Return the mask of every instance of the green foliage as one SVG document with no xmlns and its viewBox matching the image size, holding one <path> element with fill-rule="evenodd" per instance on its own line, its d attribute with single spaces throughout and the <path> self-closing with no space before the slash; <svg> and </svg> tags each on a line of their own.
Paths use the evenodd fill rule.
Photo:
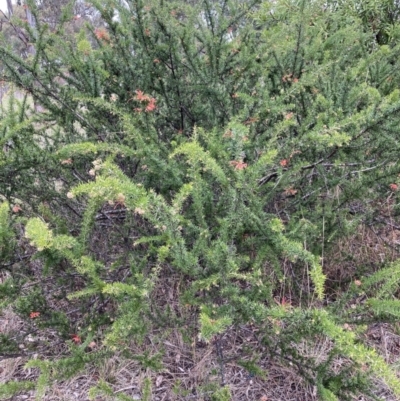
<svg viewBox="0 0 400 401">
<path fill-rule="evenodd" d="M 258 376 L 264 378 L 266 377 L 267 373 L 258 365 L 256 361 L 252 360 L 250 361 L 241 360 L 237 361 L 238 365 L 243 366 L 249 374 L 251 376 Z"/>
<path fill-rule="evenodd" d="M 211 399 L 213 401 L 230 401 L 232 396 L 229 387 L 225 386 L 216 391 L 212 394 Z"/>
<path fill-rule="evenodd" d="M 48 229 L 47 225 L 41 220 L 39 218 L 35 218 L 30 220 L 26 227 L 26 237 L 31 240 L 31 244 L 37 247 L 39 251 L 51 247 L 53 240 L 53 236 L 52 231 Z"/>
<path fill-rule="evenodd" d="M 14 396 L 16 396 L 19 392 L 28 391 L 34 388 L 34 384 L 33 382 L 25 381 L 11 381 L 9 382 L 0 384 L 0 399 L 3 400 L 7 400 Z"/>
<path fill-rule="evenodd" d="M 152 392 L 152 386 L 151 381 L 149 378 L 145 378 L 143 381 L 142 388 L 142 400 L 145 401 L 149 401 L 151 400 Z"/>
<path fill-rule="evenodd" d="M 134 399 L 122 393 L 115 393 L 110 386 L 106 382 L 102 381 L 100 381 L 96 386 L 91 388 L 89 391 L 89 398 L 90 400 L 94 400 L 98 397 L 100 396 L 105 397 L 110 400 L 127 401 L 131 401 Z"/>
<path fill-rule="evenodd" d="M 8 336 L 2 333 L 0 335 L 0 348 L 3 352 L 7 353 L 10 352 L 14 352 L 18 351 L 18 345 L 15 340 L 12 339 Z"/>
<path fill-rule="evenodd" d="M 37 360 L 31 360 L 26 364 L 26 368 L 36 368 L 40 369 L 40 374 L 36 382 L 36 400 L 39 400 L 43 398 L 46 392 L 47 386 L 48 388 L 51 372 L 51 367 L 49 361 Z"/>
<path fill-rule="evenodd" d="M 12 258 L 12 253 L 14 249 L 15 241 L 15 235 L 13 231 L 10 223 L 9 212 L 9 206 L 8 202 L 3 202 L 0 206 L 0 259 L 3 263 L 7 261 L 11 256 Z"/>
<path fill-rule="evenodd" d="M 333 339 L 338 350 L 342 353 L 361 365 L 365 365 L 368 364 L 370 370 L 379 377 L 383 379 L 393 390 L 396 394 L 400 392 L 400 383 L 395 373 L 386 363 L 383 357 L 377 355 L 376 351 L 356 342 L 356 338 L 354 332 L 346 331 L 333 323 L 333 319 L 329 317 L 327 313 L 323 311 L 316 311 L 316 315 L 317 323 L 322 333 Z"/>
<path fill-rule="evenodd" d="M 318 391 L 322 401 L 338 401 L 338 399 L 334 393 L 321 385 L 319 386 L 318 387 Z"/>
<path fill-rule="evenodd" d="M 205 311 L 200 312 L 200 338 L 207 342 L 211 340 L 212 337 L 225 331 L 228 326 L 232 323 L 232 319 L 228 317 L 222 317 L 218 319 L 211 319 Z"/>
<path fill-rule="evenodd" d="M 294 361 L 305 378 L 316 386 L 322 400 L 336 400 L 365 391 L 364 380 L 368 373 L 382 378 L 399 395 L 400 385 L 392 368 L 374 351 L 363 344 L 362 330 L 345 330 L 343 325 L 395 320 L 399 315 L 396 293 L 400 279 L 399 262 L 360 278 L 361 285 L 341 286 L 332 302 L 332 285 L 322 264 L 326 251 L 360 224 L 374 224 L 382 199 L 397 201 L 400 169 L 397 131 L 400 123 L 399 60 L 400 48 L 395 39 L 400 26 L 391 2 L 257 1 L 114 1 L 89 1 L 101 17 L 102 29 L 89 23 L 72 34 L 66 28 L 70 12 L 66 11 L 55 32 L 37 18 L 37 28 L 24 27 L 36 52 L 25 59 L 6 46 L 0 46 L 2 78 L 15 89 L 0 115 L 0 194 L 5 201 L 0 205 L 0 262 L 14 267 L 9 278 L 0 284 L 1 305 L 9 303 L 20 316 L 30 320 L 37 330 L 52 327 L 68 346 L 65 354 L 51 360 L 35 359 L 27 364 L 40 369 L 36 397 L 41 398 L 52 381 L 75 375 L 89 365 L 118 351 L 130 356 L 131 343 L 146 344 L 147 334 L 188 326 L 187 338 L 211 341 L 233 326 L 255 325 L 267 352 L 285 362 Z M 303 342 L 313 343 L 319 336 L 333 343 L 324 362 L 304 357 L 291 345 Z M 162 347 L 133 357 L 143 369 L 162 370 Z M 90 391 L 90 397 L 103 396 L 110 399 L 130 399 L 102 381 Z M 173 302 L 159 289 L 170 279 L 179 289 Z M 332 363 L 339 354 L 355 371 L 346 370 L 333 373 Z M 232 397 L 229 387 L 221 387 L 211 397 L 215 400 L 227 400 Z M 152 399 L 151 379 L 143 380 L 142 400 Z M 244 367 L 261 376 L 254 354 Z M 95 335 L 100 347 L 87 354 L 85 348 Z M 351 301 L 362 294 L 367 301 L 350 309 Z M 187 315 L 176 310 L 190 309 L 198 324 L 191 324 Z M 9 209 L 15 202 L 22 206 L 10 218 Z M 83 339 L 83 344 L 73 344 L 74 335 Z M 41 266 L 32 272 L 31 261 Z M 30 256 L 29 245 L 39 252 Z M 10 347 L 5 339 L 1 347 Z"/>
</svg>

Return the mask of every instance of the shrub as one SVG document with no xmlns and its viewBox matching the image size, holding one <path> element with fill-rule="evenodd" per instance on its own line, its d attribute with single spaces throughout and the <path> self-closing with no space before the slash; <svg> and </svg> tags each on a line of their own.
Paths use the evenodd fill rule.
<svg viewBox="0 0 400 401">
<path fill-rule="evenodd" d="M 51 33 L 31 2 L 36 28 L 29 31 L 36 54 L 23 60 L 4 45 L 1 49 L 5 79 L 27 93 L 21 105 L 12 101 L 1 121 L 2 142 L 13 145 L 3 156 L 3 164 L 18 180 L 12 184 L 4 178 L 0 183 L 1 192 L 9 202 L 20 201 L 24 212 L 25 237 L 38 252 L 33 257 L 41 259 L 43 282 L 32 284 L 27 291 L 29 259 L 12 272 L 18 294 L 9 294 L 5 282 L 1 292 L 21 316 L 35 320 L 38 328 L 54 327 L 69 349 L 58 360 L 33 359 L 27 365 L 39 368 L 38 397 L 52 380 L 73 375 L 86 366 L 117 351 L 129 351 L 130 343 L 143 341 L 148 332 L 185 325 L 191 336 L 207 342 L 217 339 L 228 327 L 249 324 L 256 326 L 268 354 L 297 365 L 305 378 L 315 384 L 322 400 L 335 400 L 367 389 L 367 374 L 379 375 L 398 395 L 400 386 L 395 373 L 376 352 L 360 342 L 363 323 L 396 319 L 398 302 L 394 298 L 400 275 L 397 262 L 360 281 L 360 285 L 348 283 L 334 302 L 325 302 L 328 288 L 320 257 L 335 240 L 353 231 L 362 222 L 372 222 L 383 196 L 397 197 L 399 143 L 396 138 L 400 107 L 398 45 L 388 40 L 380 46 L 355 14 L 319 1 L 254 2 L 149 2 L 92 1 L 104 21 L 101 28 L 87 24 L 77 35 L 66 34 L 62 25 Z M 167 276 L 180 283 L 180 304 L 189 313 L 179 315 L 153 295 Z M 333 343 L 324 362 L 304 359 L 293 344 L 326 337 Z M 141 356 L 143 366 L 160 369 L 159 356 Z M 350 365 L 335 373 L 331 365 L 337 357 L 347 358 Z M 14 238 L 4 211 L 1 239 Z M 220 387 L 211 399 L 229 399 L 229 387 Z M 28 93 L 45 111 L 35 114 L 27 101 Z M 91 391 L 112 395 L 112 389 L 104 382 Z M 353 298 L 364 294 L 368 301 L 350 308 Z M 102 347 L 85 352 L 94 338 Z M 73 17 L 66 8 L 63 23 L 67 25 Z M 64 303 L 79 313 L 63 313 Z M 291 276 L 284 270 L 284 263 L 290 263 Z M 194 314 L 198 325 L 188 323 Z"/>
</svg>

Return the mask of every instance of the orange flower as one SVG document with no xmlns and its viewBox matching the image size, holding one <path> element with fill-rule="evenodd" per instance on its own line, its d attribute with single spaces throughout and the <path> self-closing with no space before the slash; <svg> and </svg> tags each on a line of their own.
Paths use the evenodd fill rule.
<svg viewBox="0 0 400 401">
<path fill-rule="evenodd" d="M 389 185 L 390 189 L 393 191 L 397 191 L 398 189 L 398 185 L 393 183 Z"/>
<path fill-rule="evenodd" d="M 243 169 L 247 168 L 248 165 L 246 165 L 248 164 L 241 161 L 240 161 L 236 164 L 235 169 L 239 170 L 243 170 Z"/>
<path fill-rule="evenodd" d="M 284 194 L 288 196 L 291 195 L 289 196 L 294 196 L 298 191 L 295 189 L 291 187 L 286 189 L 285 188 Z"/>
<path fill-rule="evenodd" d="M 81 338 L 76 334 L 72 334 L 71 337 L 72 341 L 76 344 L 82 343 L 81 342 Z"/>
<path fill-rule="evenodd" d="M 145 109 L 146 112 L 150 112 L 155 110 L 156 108 L 156 100 L 155 98 L 151 98 L 148 104 Z"/>
<path fill-rule="evenodd" d="M 285 309 L 290 309 L 292 307 L 291 302 L 290 300 L 285 297 L 282 297 L 280 301 L 278 297 L 274 298 L 274 299 L 277 304 L 281 306 Z"/>
<path fill-rule="evenodd" d="M 279 162 L 282 167 L 284 167 L 288 166 L 289 161 L 287 160 L 289 159 L 284 159 Z"/>
<path fill-rule="evenodd" d="M 136 95 L 135 99 L 141 102 L 148 101 L 150 100 L 149 96 L 144 94 L 144 92 L 140 90 L 137 90 L 135 91 Z"/>
<path fill-rule="evenodd" d="M 98 40 L 102 40 L 106 42 L 108 42 L 110 41 L 110 37 L 109 34 L 105 28 L 96 28 L 94 32 L 96 37 Z"/>
<path fill-rule="evenodd" d="M 148 103 L 146 107 L 145 106 L 145 111 L 148 112 L 154 111 L 156 108 L 156 99 L 144 93 L 144 92 L 140 90 L 135 90 L 136 95 L 134 99 L 140 102 L 146 102 Z M 138 112 L 142 112 L 142 109 L 138 108 L 133 109 Z"/>
<path fill-rule="evenodd" d="M 31 312 L 29 316 L 31 319 L 34 319 L 40 316 L 40 312 Z"/>
<path fill-rule="evenodd" d="M 18 213 L 22 211 L 22 208 L 18 205 L 14 205 L 12 209 L 13 213 Z"/>
<path fill-rule="evenodd" d="M 246 168 L 247 168 L 248 164 L 243 162 L 244 161 L 230 161 L 229 165 L 230 164 L 232 166 L 237 170 L 242 170 Z"/>
</svg>

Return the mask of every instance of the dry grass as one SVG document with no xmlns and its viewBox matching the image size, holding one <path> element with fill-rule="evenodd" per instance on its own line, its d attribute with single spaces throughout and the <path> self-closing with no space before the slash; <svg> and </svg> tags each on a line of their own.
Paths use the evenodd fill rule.
<svg viewBox="0 0 400 401">
<path fill-rule="evenodd" d="M 85 373 L 70 380 L 58 383 L 48 390 L 43 400 L 53 401 L 87 401 L 89 389 L 101 379 L 111 384 L 115 393 L 122 393 L 136 399 L 140 399 L 145 378 L 151 379 L 152 387 L 151 400 L 163 401 L 170 400 L 208 400 L 213 391 L 223 383 L 229 387 L 233 395 L 233 400 L 293 400 L 316 401 L 315 389 L 306 383 L 293 369 L 278 364 L 265 357 L 259 360 L 258 364 L 266 373 L 265 377 L 251 376 L 248 371 L 236 362 L 237 356 L 243 353 L 243 348 L 259 349 L 260 345 L 249 327 L 235 330 L 229 330 L 219 339 L 219 352 L 215 343 L 209 344 L 197 342 L 191 345 L 183 342 L 181 334 L 176 330 L 170 333 L 163 342 L 164 354 L 163 358 L 164 368 L 157 373 L 140 367 L 139 363 L 116 355 L 100 366 L 87 369 Z M 14 380 L 34 380 L 39 372 L 22 369 L 27 358 L 12 358 L 1 361 L 1 381 Z M 153 338 L 149 336 L 146 343 L 141 348 L 132 346 L 131 353 L 142 354 L 144 349 L 156 352 L 159 339 L 158 335 Z M 31 391 L 14 397 L 15 401 L 34 400 L 35 394 Z M 220 352 L 223 352 L 224 364 L 219 359 Z"/>
<path fill-rule="evenodd" d="M 130 352 L 133 356 L 141 355 L 146 351 L 155 356 L 162 349 L 162 369 L 158 371 L 143 368 L 139 361 L 117 353 L 99 366 L 92 365 L 79 375 L 67 381 L 55 383 L 52 388 L 47 389 L 44 401 L 87 401 L 89 389 L 101 380 L 106 381 L 116 394 L 123 394 L 140 400 L 146 380 L 151 380 L 151 400 L 159 401 L 208 400 L 213 391 L 223 385 L 229 386 L 233 401 L 318 401 L 316 387 L 305 380 L 300 374 L 296 365 L 290 362 L 283 364 L 276 358 L 272 359 L 258 337 L 260 333 L 249 325 L 229 329 L 215 341 L 211 343 L 202 342 L 197 339 L 195 314 L 188 308 L 182 307 L 178 302 L 180 291 L 179 279 L 170 275 L 162 279 L 153 294 L 157 302 L 168 300 L 168 305 L 174 315 L 181 317 L 188 325 L 184 327 L 167 329 L 149 334 L 142 345 L 131 344 Z M 340 241 L 325 257 L 324 267 L 329 279 L 331 293 L 338 293 L 360 274 L 367 274 L 377 270 L 384 264 L 400 257 L 396 247 L 400 231 L 393 218 L 383 215 L 384 222 L 373 227 L 361 226 L 356 234 Z M 20 333 L 30 333 L 28 325 L 7 307 L 0 316 L 0 329 L 2 333 L 17 336 L 21 339 L 21 355 L 0 360 L 0 383 L 12 380 L 36 380 L 39 371 L 23 368 L 29 358 L 24 355 L 31 337 Z M 400 326 L 381 323 L 370 326 L 364 336 L 365 342 L 376 349 L 393 367 L 400 367 Z M 302 357 L 313 359 L 316 365 L 324 363 L 333 343 L 322 337 L 316 340 L 292 345 Z M 54 358 L 63 353 L 65 348 L 51 331 L 41 333 L 40 341 L 53 349 Z M 376 390 L 375 395 L 387 401 L 397 401 L 395 397 L 377 377 L 374 383 Z M 257 365 L 266 375 L 252 376 L 240 361 L 250 361 L 250 356 L 258 356 Z M 32 391 L 14 396 L 13 401 L 34 400 L 36 394 Z M 332 368 L 337 373 L 349 362 L 339 357 L 334 360 Z M 112 253 L 104 249 L 103 260 L 113 263 Z M 291 293 L 291 288 L 286 288 L 278 299 Z M 291 267 L 288 263 L 284 268 L 287 275 L 291 274 Z M 95 401 L 106 401 L 112 398 L 96 397 Z M 103 241 L 99 233 L 95 241 Z M 36 272 L 40 274 L 40 266 L 35 266 Z M 373 401 L 365 397 L 364 401 Z"/>
<path fill-rule="evenodd" d="M 159 401 L 208 400 L 212 391 L 224 384 L 230 387 L 233 401 L 249 400 L 272 401 L 317 401 L 316 388 L 301 377 L 293 364 L 283 365 L 265 355 L 265 349 L 260 343 L 252 326 L 244 326 L 227 330 L 215 343 L 198 342 L 195 337 L 191 344 L 183 340 L 181 330 L 172 330 L 167 333 L 152 333 L 141 346 L 132 344 L 130 350 L 133 355 L 141 355 L 145 350 L 155 355 L 162 345 L 164 368 L 157 372 L 142 368 L 139 362 L 124 357 L 118 353 L 98 366 L 92 366 L 79 375 L 70 380 L 57 383 L 47 390 L 44 401 L 88 401 L 88 391 L 101 379 L 110 384 L 116 394 L 121 393 L 140 400 L 145 379 L 150 379 L 152 386 L 151 400 Z M 366 334 L 366 341 L 384 355 L 389 363 L 399 363 L 400 336 L 393 332 L 391 325 L 372 325 Z M 36 370 L 23 368 L 28 358 L 18 357 L 5 359 L 0 362 L 0 382 L 6 382 L 10 380 L 35 380 L 39 374 Z M 315 359 L 318 364 L 323 362 L 332 345 L 328 340 L 322 338 L 314 342 L 304 342 L 294 345 L 302 356 Z M 260 355 L 257 364 L 265 373 L 263 377 L 251 375 L 238 361 L 249 360 L 249 350 L 255 355 Z M 6 311 L 1 317 L 1 325 L 12 332 L 19 330 L 24 323 L 10 311 Z M 376 393 L 387 401 L 397 401 L 385 386 L 376 379 Z M 12 401 L 35 400 L 34 390 L 14 397 Z M 339 372 L 347 361 L 338 357 L 333 366 L 334 371 Z M 95 401 L 104 401 L 112 399 L 98 397 Z"/>
</svg>

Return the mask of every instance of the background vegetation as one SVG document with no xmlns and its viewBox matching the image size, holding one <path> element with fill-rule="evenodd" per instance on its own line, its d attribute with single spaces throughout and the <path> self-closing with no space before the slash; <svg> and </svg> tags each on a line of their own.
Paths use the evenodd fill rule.
<svg viewBox="0 0 400 401">
<path fill-rule="evenodd" d="M 0 399 L 7 399 L 35 387 L 36 399 L 41 399 L 53 384 L 97 369 L 89 399 L 199 399 L 212 400 L 267 399 L 267 393 L 256 389 L 249 399 L 249 383 L 266 383 L 275 363 L 287 367 L 302 378 L 304 399 L 343 400 L 362 395 L 376 400 L 382 388 L 396 398 L 400 393 L 397 362 L 373 348 L 368 335 L 373 327 L 387 327 L 398 337 L 400 264 L 397 260 L 399 165 L 398 127 L 400 122 L 399 7 L 394 1 L 184 1 L 98 0 L 87 2 L 27 2 L 22 6 L 15 5 L 2 15 L 1 82 L 7 93 L 3 99 L 0 120 L 0 197 L 1 307 L 19 318 L 24 330 L 0 332 L 0 353 L 4 359 L 28 358 L 25 368 L 37 372 L 35 381 L 17 376 L 0 387 Z M 392 234 L 378 258 L 366 257 L 344 245 L 368 229 L 379 237 L 390 228 Z M 115 378 L 97 372 L 114 358 L 132 362 L 139 378 L 128 388 L 116 389 Z M 214 355 L 216 365 L 205 365 L 206 350 Z M 182 367 L 180 359 L 186 352 L 192 360 Z M 171 338 L 178 341 L 171 356 Z"/>
</svg>

